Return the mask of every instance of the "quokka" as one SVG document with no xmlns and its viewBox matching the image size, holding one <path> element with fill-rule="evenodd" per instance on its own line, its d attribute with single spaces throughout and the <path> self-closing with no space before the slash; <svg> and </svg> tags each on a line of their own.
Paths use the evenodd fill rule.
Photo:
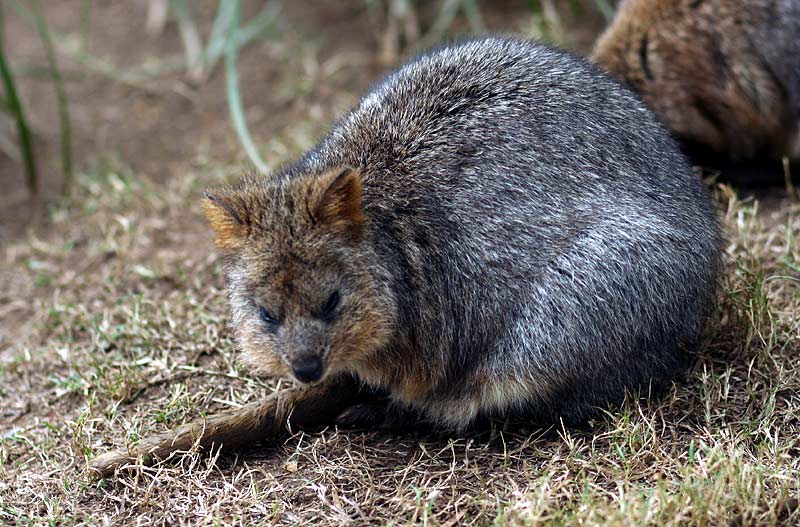
<svg viewBox="0 0 800 527">
<path fill-rule="evenodd" d="M 294 377 L 300 385 L 266 400 L 147 439 L 131 451 L 118 451 L 95 458 L 92 467 L 103 475 L 140 455 L 149 460 L 197 445 L 240 445 L 272 437 L 288 428 L 331 423 L 343 412 L 380 422 L 393 413 L 407 411 L 438 429 L 461 431 L 483 417 L 524 416 L 538 423 L 579 423 L 643 385 L 667 380 L 682 370 L 707 318 L 714 294 L 720 247 L 718 225 L 708 193 L 666 131 L 636 97 L 594 66 L 567 53 L 532 42 L 502 38 L 487 38 L 441 47 L 415 59 L 381 81 L 303 158 L 272 175 L 249 176 L 238 186 L 210 191 L 204 205 L 225 260 L 234 330 L 248 363 L 260 374 Z M 386 395 L 387 405 L 358 414 L 373 394 Z"/>
<path fill-rule="evenodd" d="M 613 21 L 596 44 L 592 57 L 595 62 L 636 91 L 650 108 L 654 110 L 697 162 L 714 166 L 749 165 L 777 169 L 763 171 L 761 177 L 770 179 L 776 170 L 782 173 L 781 160 L 785 157 L 800 161 L 800 0 L 623 0 Z"/>
</svg>

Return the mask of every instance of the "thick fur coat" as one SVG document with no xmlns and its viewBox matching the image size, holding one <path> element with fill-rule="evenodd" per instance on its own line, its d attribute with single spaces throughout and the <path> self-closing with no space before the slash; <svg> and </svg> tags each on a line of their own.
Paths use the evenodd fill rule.
<svg viewBox="0 0 800 527">
<path fill-rule="evenodd" d="M 446 429 L 461 429 L 483 416 L 521 414 L 540 420 L 580 421 L 640 386 L 669 378 L 684 367 L 687 353 L 700 335 L 714 295 L 720 245 L 717 221 L 706 190 L 659 121 L 633 94 L 586 61 L 536 43 L 502 38 L 488 38 L 441 47 L 415 59 L 380 82 L 309 153 L 272 175 L 248 177 L 240 186 L 210 192 L 205 205 L 226 259 L 234 326 L 248 362 L 263 374 L 292 375 L 309 383 L 351 376 Z"/>
</svg>

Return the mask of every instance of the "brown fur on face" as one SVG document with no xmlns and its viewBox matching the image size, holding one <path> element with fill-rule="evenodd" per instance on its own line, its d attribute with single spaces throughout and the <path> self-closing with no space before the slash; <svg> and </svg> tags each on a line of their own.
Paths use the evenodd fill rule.
<svg viewBox="0 0 800 527">
<path fill-rule="evenodd" d="M 393 312 L 392 295 L 380 278 L 381 269 L 367 244 L 361 243 L 367 221 L 362 209 L 360 175 L 351 169 L 343 168 L 316 174 L 260 180 L 247 177 L 239 187 L 218 190 L 207 195 L 204 209 L 217 235 L 217 245 L 227 251 L 227 270 L 234 327 L 246 361 L 257 373 L 283 376 L 289 374 L 292 364 L 304 357 L 322 358 L 325 374 L 347 371 L 385 344 L 392 331 Z M 335 291 L 341 298 L 331 319 L 323 317 L 322 308 Z M 278 318 L 278 325 L 267 324 L 260 316 L 260 308 Z"/>
<path fill-rule="evenodd" d="M 758 157 L 778 158 L 791 154 L 793 138 L 798 124 L 797 78 L 792 72 L 797 59 L 791 51 L 796 45 L 790 43 L 799 20 L 780 20 L 778 0 L 624 0 L 620 5 L 615 19 L 596 44 L 593 60 L 639 93 L 644 101 L 658 114 L 675 136 L 707 154 L 720 155 L 736 160 Z"/>
</svg>

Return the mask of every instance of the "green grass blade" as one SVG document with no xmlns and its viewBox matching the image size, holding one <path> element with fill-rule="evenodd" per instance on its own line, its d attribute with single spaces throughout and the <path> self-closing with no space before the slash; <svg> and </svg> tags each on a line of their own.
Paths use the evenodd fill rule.
<svg viewBox="0 0 800 527">
<path fill-rule="evenodd" d="M 217 12 L 205 53 L 205 62 L 206 72 L 210 74 L 225 51 L 228 31 L 236 11 L 236 0 L 221 0 Z M 278 0 L 271 0 L 265 4 L 261 11 L 246 24 L 239 28 L 238 43 L 239 48 L 246 46 L 256 38 L 264 34 L 276 20 L 282 6 L 282 2 Z"/>
<path fill-rule="evenodd" d="M 238 41 L 240 47 L 244 47 L 256 38 L 264 34 L 276 20 L 282 7 L 282 1 L 278 0 L 271 0 L 265 4 L 261 11 L 240 29 Z"/>
<path fill-rule="evenodd" d="M 5 59 L 4 50 L 0 46 L 0 77 L 2 77 L 3 84 L 9 109 L 16 122 L 20 145 L 24 161 L 27 186 L 32 193 L 38 193 L 39 187 L 39 180 L 33 150 L 31 136 L 25 115 L 18 97 L 14 79 L 11 71 Z"/>
<path fill-rule="evenodd" d="M 236 14 L 236 0 L 220 0 L 205 53 L 205 64 L 207 71 L 212 71 L 216 63 L 225 52 L 228 32 L 233 18 Z"/>
<path fill-rule="evenodd" d="M 268 171 L 268 167 L 259 154 L 248 131 L 243 111 L 238 81 L 237 63 L 239 44 L 239 28 L 241 12 L 241 0 L 235 0 L 235 12 L 229 27 L 226 45 L 225 63 L 226 85 L 230 113 L 237 136 L 242 144 L 249 159 L 261 173 Z"/>
<path fill-rule="evenodd" d="M 38 0 L 29 0 L 31 7 L 31 14 L 45 49 L 48 65 L 56 93 L 59 117 L 60 121 L 62 165 L 64 177 L 63 186 L 64 191 L 68 192 L 71 187 L 73 178 L 71 138 L 71 131 L 68 105 L 62 76 L 59 69 L 51 36 L 46 21 L 42 15 Z"/>
<path fill-rule="evenodd" d="M 177 20 L 186 55 L 187 70 L 190 77 L 195 80 L 201 79 L 204 71 L 203 56 L 203 45 L 195 22 L 188 5 L 185 0 L 169 0 L 170 5 L 174 13 Z"/>
</svg>

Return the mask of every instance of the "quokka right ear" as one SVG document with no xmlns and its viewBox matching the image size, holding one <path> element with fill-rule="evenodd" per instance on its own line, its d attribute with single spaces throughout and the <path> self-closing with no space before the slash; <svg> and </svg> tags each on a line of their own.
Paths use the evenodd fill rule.
<svg viewBox="0 0 800 527">
<path fill-rule="evenodd" d="M 366 219 L 362 209 L 362 189 L 361 178 L 358 172 L 350 168 L 337 169 L 312 179 L 308 206 L 312 219 L 316 224 L 325 225 L 349 234 L 358 235 Z"/>
<path fill-rule="evenodd" d="M 215 192 L 206 191 L 203 206 L 204 212 L 216 234 L 216 246 L 225 249 L 235 249 L 243 243 L 249 232 L 249 218 L 247 208 L 235 194 L 223 190 Z"/>
</svg>

